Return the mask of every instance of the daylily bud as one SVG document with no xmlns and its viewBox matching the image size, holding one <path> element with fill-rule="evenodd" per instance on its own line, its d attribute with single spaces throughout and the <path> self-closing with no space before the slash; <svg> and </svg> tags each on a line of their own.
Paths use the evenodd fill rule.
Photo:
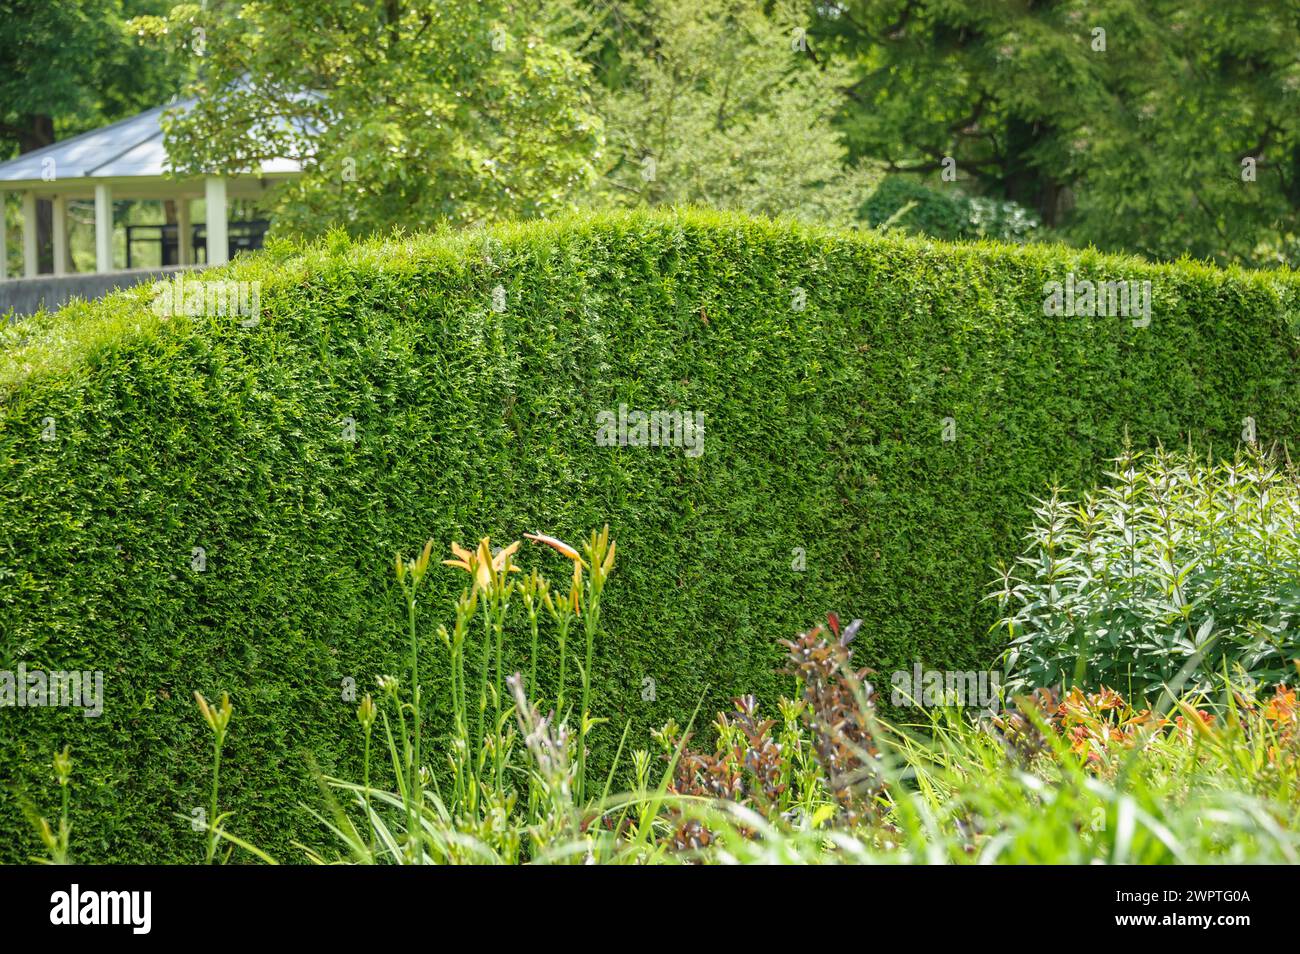
<svg viewBox="0 0 1300 954">
<path fill-rule="evenodd" d="M 51 829 L 48 822 L 45 818 L 41 817 L 38 821 L 39 825 L 39 836 L 49 851 L 53 851 L 57 850 L 58 842 Z"/>
<path fill-rule="evenodd" d="M 221 734 L 225 732 L 231 718 L 232 708 L 228 693 L 223 690 L 220 707 L 210 705 L 200 692 L 196 690 L 194 694 L 202 716 L 214 733 Z"/>
<path fill-rule="evenodd" d="M 582 563 L 575 561 L 574 566 L 574 571 L 571 589 L 571 598 L 574 612 L 578 614 L 581 610 L 580 603 L 580 597 L 582 582 Z"/>
<path fill-rule="evenodd" d="M 205 698 L 199 691 L 195 690 L 194 694 L 197 704 L 206 723 L 215 731 L 216 727 L 215 716 Z"/>
<path fill-rule="evenodd" d="M 367 693 L 363 698 L 357 710 L 357 716 L 359 721 L 366 732 L 369 732 L 375 721 L 376 717 L 376 709 L 371 695 Z"/>
<path fill-rule="evenodd" d="M 223 691 L 222 696 L 221 707 L 216 717 L 220 730 L 224 732 L 230 721 L 233 709 L 228 692 Z"/>
<path fill-rule="evenodd" d="M 60 786 L 66 786 L 70 779 L 72 767 L 72 760 L 70 754 L 70 747 L 66 745 L 63 751 L 54 755 L 53 760 L 53 765 L 57 781 Z"/>
<path fill-rule="evenodd" d="M 429 538 L 421 554 L 412 564 L 411 570 L 413 581 L 418 584 L 422 579 L 428 567 L 431 555 L 433 544 L 433 540 Z"/>
<path fill-rule="evenodd" d="M 549 546 L 576 563 L 585 564 L 578 552 L 572 547 L 557 538 L 540 534 L 524 534 L 525 538 Z"/>
</svg>

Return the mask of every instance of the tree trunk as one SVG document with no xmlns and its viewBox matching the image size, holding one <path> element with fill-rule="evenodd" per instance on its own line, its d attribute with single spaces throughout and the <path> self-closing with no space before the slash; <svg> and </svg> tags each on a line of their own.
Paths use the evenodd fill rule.
<svg viewBox="0 0 1300 954">
<path fill-rule="evenodd" d="M 1037 212 L 1045 226 L 1054 227 L 1059 223 L 1063 205 L 1063 192 L 1065 185 L 1031 164 L 1028 158 L 1030 149 L 1051 132 L 1040 125 L 1013 118 L 1008 121 L 1006 148 L 1003 163 L 1003 180 L 1005 197 Z"/>
</svg>

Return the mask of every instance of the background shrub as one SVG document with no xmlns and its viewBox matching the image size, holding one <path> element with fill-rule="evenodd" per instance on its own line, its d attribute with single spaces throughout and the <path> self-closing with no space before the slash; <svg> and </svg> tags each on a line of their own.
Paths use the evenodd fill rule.
<svg viewBox="0 0 1300 954">
<path fill-rule="evenodd" d="M 1037 507 L 1028 550 L 1017 559 L 997 596 L 1006 615 L 998 624 L 1010 641 L 1007 656 L 1011 688 L 1035 688 L 1065 682 L 1108 687 L 1149 697 L 1193 662 L 1187 686 L 1207 689 L 1224 674 L 1274 685 L 1295 673 L 1291 660 L 1300 658 L 1300 493 L 1295 476 L 1264 455 L 1250 454 L 1217 464 L 1161 451 L 1149 456 L 1127 455 L 1118 460 L 1109 485 L 1074 502 L 1055 493 Z"/>
<path fill-rule="evenodd" d="M 1034 237 L 1041 224 L 1036 213 L 1012 201 L 978 196 L 969 196 L 953 187 L 943 190 L 927 187 L 906 176 L 893 175 L 885 178 L 858 210 L 860 218 L 873 227 L 890 224 L 906 232 L 950 241 L 985 239 L 1019 242 Z"/>
<path fill-rule="evenodd" d="M 690 212 L 620 215 L 354 245 L 337 236 L 303 249 L 283 244 L 204 276 L 262 282 L 260 321 L 248 327 L 232 316 L 156 317 L 142 288 L 8 328 L 0 358 L 0 668 L 103 669 L 107 711 L 97 720 L 66 710 L 0 709 L 0 761 L 10 788 L 0 806 L 5 861 L 38 851 L 18 806 L 48 794 L 50 757 L 68 742 L 78 763 L 73 852 L 92 860 L 199 860 L 204 837 L 174 815 L 203 805 L 208 741 L 191 694 L 230 692 L 236 710 L 223 756 L 223 805 L 237 811 L 229 830 L 289 859 L 299 800 L 315 800 L 304 755 L 339 777 L 360 778 L 349 678 L 363 691 L 404 660 L 400 600 L 392 580 L 393 552 L 539 530 L 571 539 L 607 521 L 619 544 L 620 568 L 606 596 L 596 662 L 596 767 L 609 758 L 628 719 L 630 745 L 672 715 L 684 721 L 707 688 L 706 713 L 749 691 L 770 708 L 784 689 L 779 643 L 829 608 L 864 619 L 855 658 L 882 671 L 926 667 L 978 670 L 998 657 L 994 605 L 981 602 L 995 563 L 1017 553 L 1033 497 L 1051 484 L 1091 486 L 1128 438 L 1140 448 L 1189 436 L 1203 448 L 1231 448 L 1250 414 L 1263 441 L 1293 438 L 1300 420 L 1297 282 L 1290 274 L 1226 272 L 1191 263 L 1168 267 L 1052 247 L 948 246 Z M 1068 274 L 1153 282 L 1153 323 L 1142 329 L 1121 318 L 1044 318 L 1043 285 Z M 595 446 L 596 413 L 620 407 L 703 411 L 706 450 Z M 452 571 L 430 575 L 426 605 L 446 606 L 463 581 Z M 447 685 L 429 652 L 426 708 L 439 714 Z M 527 638 L 514 632 L 506 650 L 524 659 Z M 192 569 L 195 546 L 207 555 L 203 572 Z"/>
</svg>

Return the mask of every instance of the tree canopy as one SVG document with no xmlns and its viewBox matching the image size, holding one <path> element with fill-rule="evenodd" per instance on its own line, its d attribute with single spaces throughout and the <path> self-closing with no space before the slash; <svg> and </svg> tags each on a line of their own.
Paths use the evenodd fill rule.
<svg viewBox="0 0 1300 954">
<path fill-rule="evenodd" d="M 574 206 L 592 185 L 600 152 L 600 121 L 589 105 L 587 64 L 547 36 L 547 4 L 482 0 L 389 0 L 371 5 L 342 0 L 299 0 L 292 4 L 233 4 L 175 7 L 168 17 L 142 21 L 142 28 L 160 37 L 176 33 L 204 38 L 191 89 L 199 103 L 191 112 L 172 116 L 167 127 L 168 153 L 177 171 L 193 173 L 249 168 L 266 159 L 290 155 L 303 161 L 304 174 L 282 197 L 277 216 L 280 226 L 310 234 L 336 225 L 358 234 L 399 226 L 418 228 L 544 215 Z"/>
<path fill-rule="evenodd" d="M 688 203 L 830 221 L 856 221 L 954 237 L 1048 238 L 1160 258 L 1194 257 L 1259 266 L 1300 261 L 1300 11 L 1286 0 L 1231 4 L 1208 0 L 423 0 L 172 3 L 166 0 L 1 1 L 0 134 L 12 154 L 165 100 L 182 86 L 199 104 L 167 120 L 168 151 L 178 175 L 241 170 L 272 156 L 298 156 L 306 174 L 274 196 L 276 227 L 310 234 L 341 226 L 355 233 L 543 216 L 573 208 Z"/>
<path fill-rule="evenodd" d="M 1209 0 L 1060 0 L 1056 2 L 954 2 L 950 0 L 841 0 L 815 6 L 815 34 L 837 57 L 851 59 L 855 76 L 840 122 L 854 155 L 879 157 L 891 168 L 936 181 L 945 158 L 954 159 L 959 178 L 973 191 L 1012 199 L 1032 208 L 1069 240 L 1163 257 L 1191 256 L 1259 264 L 1295 260 L 1296 215 L 1300 205 L 1300 59 L 1300 10 L 1281 0 L 1261 0 L 1244 6 Z"/>
</svg>

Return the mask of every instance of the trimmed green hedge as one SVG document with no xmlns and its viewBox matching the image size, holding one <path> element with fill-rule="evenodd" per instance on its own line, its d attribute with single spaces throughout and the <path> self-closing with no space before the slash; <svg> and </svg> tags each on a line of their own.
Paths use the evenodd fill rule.
<svg viewBox="0 0 1300 954">
<path fill-rule="evenodd" d="M 310 835 L 295 802 L 317 803 L 306 754 L 328 772 L 357 777 L 354 705 L 340 698 L 347 676 L 364 691 L 404 659 L 393 552 L 540 530 L 572 540 L 608 520 L 620 549 L 596 671 L 605 756 L 628 718 L 633 748 L 670 715 L 683 722 L 707 686 L 713 708 L 732 692 L 789 693 L 776 642 L 832 609 L 865 619 L 855 657 L 884 673 L 913 666 L 980 669 L 996 658 L 985 595 L 993 563 L 1018 551 L 1030 497 L 1053 483 L 1092 485 L 1128 436 L 1136 446 L 1191 439 L 1202 449 L 1234 446 L 1249 415 L 1264 442 L 1292 439 L 1300 426 L 1300 345 L 1295 276 L 1144 263 L 1054 247 L 952 246 L 820 231 L 744 218 L 689 213 L 620 215 L 354 246 L 336 238 L 306 249 L 280 245 L 203 277 L 261 282 L 261 319 L 156 317 L 142 288 L 10 328 L 0 364 L 0 668 L 97 669 L 105 672 L 106 710 L 97 720 L 63 709 L 0 709 L 1 858 L 13 861 L 39 851 L 20 804 L 55 807 L 49 757 L 68 742 L 76 760 L 73 854 L 87 861 L 199 860 L 203 841 L 181 817 L 204 803 L 210 743 L 191 694 L 230 691 L 236 708 L 224 762 L 223 804 L 237 811 L 231 830 L 289 860 L 302 857 L 288 842 Z M 1151 280 L 1155 305 L 1149 328 L 1118 318 L 1044 318 L 1043 284 L 1075 277 Z M 706 450 L 596 446 L 596 414 L 620 407 L 704 412 Z M 448 598 L 463 580 L 448 569 L 434 574 L 435 594 Z M 432 699 L 443 688 L 436 650 L 427 652 Z M 557 556 L 523 555 L 562 577 Z"/>
</svg>

